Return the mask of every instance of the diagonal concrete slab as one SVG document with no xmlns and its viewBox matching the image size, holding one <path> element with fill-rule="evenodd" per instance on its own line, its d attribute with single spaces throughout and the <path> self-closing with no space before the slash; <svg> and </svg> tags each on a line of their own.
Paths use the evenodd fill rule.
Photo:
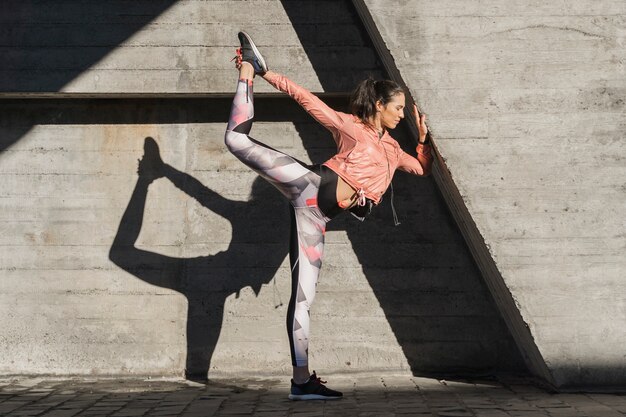
<svg viewBox="0 0 626 417">
<path fill-rule="evenodd" d="M 626 146 L 622 140 L 626 119 L 626 83 L 623 21 L 626 10 L 624 2 L 522 3 L 444 1 L 440 2 L 363 0 L 354 2 L 358 9 L 371 16 L 370 32 L 380 37 L 382 51 L 428 115 L 440 158 L 438 182 L 452 209 L 488 285 L 531 370 L 555 386 L 626 385 L 626 358 L 624 354 L 626 303 L 623 278 L 626 267 L 626 225 L 623 214 L 626 203 L 624 189 Z"/>
</svg>

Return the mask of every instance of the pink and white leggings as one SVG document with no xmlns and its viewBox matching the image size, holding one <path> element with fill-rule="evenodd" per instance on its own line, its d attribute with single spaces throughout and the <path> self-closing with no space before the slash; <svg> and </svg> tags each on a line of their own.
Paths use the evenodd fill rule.
<svg viewBox="0 0 626 417">
<path fill-rule="evenodd" d="M 335 196 L 337 180 L 336 174 L 323 165 L 308 166 L 292 157 L 269 147 L 255 140 L 248 135 L 251 129 L 254 115 L 252 84 L 252 80 L 239 80 L 225 136 L 225 142 L 229 150 L 241 161 L 277 188 L 291 203 L 290 261 L 292 274 L 292 290 L 287 312 L 287 326 L 293 366 L 306 366 L 308 362 L 309 311 L 315 297 L 317 281 L 322 261 L 326 223 L 335 215 L 340 212 Z"/>
</svg>

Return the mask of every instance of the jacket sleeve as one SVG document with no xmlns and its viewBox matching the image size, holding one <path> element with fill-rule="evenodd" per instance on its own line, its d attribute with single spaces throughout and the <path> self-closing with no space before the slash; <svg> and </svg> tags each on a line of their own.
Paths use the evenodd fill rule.
<svg viewBox="0 0 626 417">
<path fill-rule="evenodd" d="M 344 121 L 342 117 L 342 113 L 334 110 L 328 106 L 316 96 L 306 89 L 302 87 L 283 75 L 271 72 L 264 78 L 277 89 L 287 94 L 297 102 L 315 119 L 334 134 L 343 126 Z"/>
<path fill-rule="evenodd" d="M 416 150 L 417 154 L 417 158 L 410 155 L 402 151 L 398 165 L 398 169 L 417 175 L 424 176 L 429 175 L 432 168 L 433 158 L 430 145 L 418 144 Z"/>
</svg>

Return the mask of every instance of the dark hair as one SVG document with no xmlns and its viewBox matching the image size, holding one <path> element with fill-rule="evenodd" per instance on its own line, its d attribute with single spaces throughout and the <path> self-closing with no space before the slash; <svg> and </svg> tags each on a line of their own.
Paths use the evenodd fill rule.
<svg viewBox="0 0 626 417">
<path fill-rule="evenodd" d="M 359 83 L 352 93 L 350 99 L 350 112 L 355 115 L 366 125 L 370 126 L 370 118 L 376 114 L 376 103 L 379 101 L 384 105 L 391 101 L 394 96 L 405 91 L 395 82 L 391 80 L 375 80 L 370 77 Z"/>
</svg>

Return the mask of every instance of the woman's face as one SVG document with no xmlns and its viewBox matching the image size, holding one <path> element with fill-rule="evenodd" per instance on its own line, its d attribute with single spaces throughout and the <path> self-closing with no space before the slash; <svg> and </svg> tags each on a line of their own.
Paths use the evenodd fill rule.
<svg viewBox="0 0 626 417">
<path fill-rule="evenodd" d="M 394 129 L 400 121 L 400 120 L 404 118 L 405 96 L 402 92 L 392 96 L 390 101 L 385 105 L 381 105 L 380 101 L 377 105 L 377 109 L 380 113 L 381 126 L 388 129 Z"/>
</svg>

